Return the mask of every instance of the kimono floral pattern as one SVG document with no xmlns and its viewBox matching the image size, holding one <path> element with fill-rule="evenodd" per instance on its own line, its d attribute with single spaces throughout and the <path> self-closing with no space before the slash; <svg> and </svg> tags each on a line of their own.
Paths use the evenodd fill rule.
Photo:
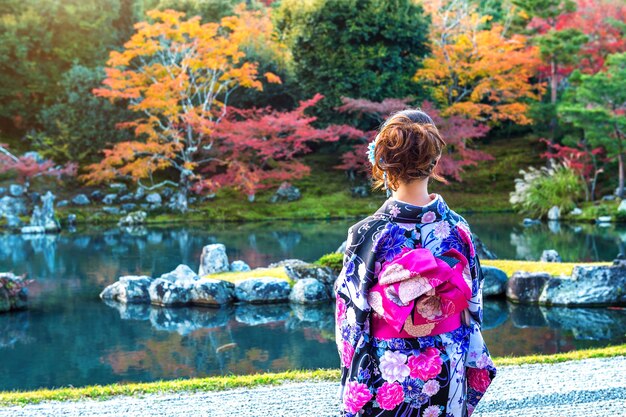
<svg viewBox="0 0 626 417">
<path fill-rule="evenodd" d="M 425 206 L 415 206 L 390 198 L 372 215 L 352 226 L 348 231 L 348 240 L 341 271 L 335 285 L 336 299 L 336 339 L 341 364 L 340 415 L 349 417 L 364 416 L 389 417 L 469 417 L 495 377 L 496 369 L 481 334 L 483 309 L 482 292 L 483 277 L 469 226 L 463 218 L 449 208 L 441 196 L 436 194 L 432 202 Z M 414 337 L 374 337 L 370 329 L 370 323 L 375 312 L 368 300 L 371 290 L 378 282 L 379 274 L 410 249 L 429 249 L 435 257 L 451 251 L 460 253 L 467 260 L 464 271 L 465 288 L 471 288 L 471 297 L 467 301 L 468 318 L 458 328 L 444 333 Z M 434 317 L 440 314 L 438 303 L 416 303 L 416 307 L 425 315 Z"/>
</svg>

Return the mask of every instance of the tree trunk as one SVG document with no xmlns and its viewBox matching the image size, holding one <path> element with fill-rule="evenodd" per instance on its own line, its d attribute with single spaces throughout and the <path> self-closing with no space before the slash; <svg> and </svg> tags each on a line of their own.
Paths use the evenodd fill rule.
<svg viewBox="0 0 626 417">
<path fill-rule="evenodd" d="M 188 208 L 188 196 L 191 185 L 189 179 L 189 171 L 185 170 L 181 172 L 180 177 L 178 189 L 175 198 L 174 204 L 172 205 L 172 209 L 177 210 L 183 213 L 187 212 Z"/>
<path fill-rule="evenodd" d="M 618 161 L 619 179 L 618 186 L 617 195 L 619 198 L 623 198 L 624 194 L 624 155 L 621 151 L 618 155 Z"/>
<path fill-rule="evenodd" d="M 551 86 L 551 103 L 553 107 L 552 111 L 556 113 L 557 93 L 558 84 L 557 73 L 557 66 L 556 62 L 554 58 L 552 58 L 550 63 L 551 67 L 551 78 L 550 82 Z M 555 113 L 551 119 L 550 125 L 551 133 L 551 142 L 553 145 L 556 141 L 556 135 L 557 121 Z"/>
</svg>

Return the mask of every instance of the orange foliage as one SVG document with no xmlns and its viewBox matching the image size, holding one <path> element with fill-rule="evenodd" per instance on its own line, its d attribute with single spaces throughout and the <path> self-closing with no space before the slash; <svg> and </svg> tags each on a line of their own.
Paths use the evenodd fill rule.
<svg viewBox="0 0 626 417">
<path fill-rule="evenodd" d="M 183 13 L 172 10 L 149 10 L 150 22 L 141 22 L 135 25 L 136 31 L 120 52 L 111 51 L 103 87 L 94 90 L 94 94 L 114 100 L 128 101 L 128 107 L 136 112 L 138 118 L 117 127 L 132 129 L 138 140 L 116 144 L 112 149 L 105 150 L 103 160 L 88 167 L 88 173 L 81 178 L 91 184 L 105 182 L 117 177 L 129 178 L 138 182 L 143 179 L 150 178 L 155 171 L 166 169 L 179 170 L 182 185 L 189 187 L 193 181 L 202 180 L 202 174 L 197 172 L 212 145 L 211 134 L 225 113 L 229 94 L 237 87 L 251 88 L 261 90 L 263 86 L 257 73 L 257 63 L 246 61 L 246 50 L 265 40 L 271 40 L 272 26 L 268 15 L 257 11 L 248 11 L 242 4 L 236 8 L 234 16 L 225 17 L 218 23 L 201 23 L 198 16 L 186 20 Z M 267 73 L 263 76 L 270 82 L 277 83 L 281 80 L 274 74 Z M 272 44 L 271 49 L 280 50 L 280 45 Z"/>
<path fill-rule="evenodd" d="M 443 115 L 463 115 L 478 121 L 496 125 L 504 121 L 510 121 L 520 124 L 528 124 L 533 121 L 526 115 L 528 108 L 527 99 L 537 100 L 543 90 L 543 86 L 530 83 L 540 62 L 537 48 L 529 45 L 528 38 L 519 34 L 507 36 L 505 28 L 499 24 L 493 24 L 490 29 L 485 29 L 485 24 L 491 20 L 491 16 L 480 16 L 473 5 L 468 0 L 424 0 L 425 10 L 431 14 L 432 20 L 430 37 L 432 54 L 423 61 L 423 68 L 416 72 L 414 79 L 418 82 L 427 86 L 433 97 L 444 110 Z"/>
</svg>

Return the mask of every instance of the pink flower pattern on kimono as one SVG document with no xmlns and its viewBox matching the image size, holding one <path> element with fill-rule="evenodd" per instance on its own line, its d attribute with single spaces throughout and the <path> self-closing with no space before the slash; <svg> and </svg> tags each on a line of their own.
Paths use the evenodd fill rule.
<svg viewBox="0 0 626 417">
<path fill-rule="evenodd" d="M 488 370 L 486 369 L 472 368 L 468 368 L 467 373 L 468 382 L 470 387 L 482 393 L 486 391 L 491 382 Z"/>
<path fill-rule="evenodd" d="M 398 405 L 404 401 L 404 391 L 401 385 L 397 383 L 392 383 L 386 382 L 378 389 L 376 398 L 381 408 L 387 410 L 392 410 Z"/>
<path fill-rule="evenodd" d="M 368 401 L 372 398 L 372 394 L 369 390 L 366 384 L 353 381 L 349 381 L 346 386 L 346 393 L 344 396 L 344 405 L 346 410 L 350 413 L 355 414 L 359 412 Z"/>
<path fill-rule="evenodd" d="M 436 376 L 441 372 L 442 360 L 440 356 L 440 352 L 435 348 L 430 347 L 423 350 L 425 351 L 416 356 L 411 356 L 408 360 L 408 365 L 410 369 L 410 376 L 413 378 L 418 378 L 424 381 L 426 381 Z"/>
<path fill-rule="evenodd" d="M 382 377 L 387 381 L 393 382 L 394 381 L 401 381 L 411 373 L 408 365 L 406 365 L 407 355 L 398 352 L 386 351 L 380 361 L 380 369 Z"/>
<path fill-rule="evenodd" d="M 341 358 L 343 366 L 349 366 L 351 362 L 355 352 L 354 346 L 346 341 L 344 341 L 343 344 L 343 348 Z"/>
</svg>

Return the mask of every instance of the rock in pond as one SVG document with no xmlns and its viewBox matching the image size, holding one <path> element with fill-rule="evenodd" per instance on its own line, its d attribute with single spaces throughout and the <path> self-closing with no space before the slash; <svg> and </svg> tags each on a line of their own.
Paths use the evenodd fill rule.
<svg viewBox="0 0 626 417">
<path fill-rule="evenodd" d="M 250 266 L 248 264 L 241 260 L 235 260 L 237 261 L 233 261 L 230 265 L 230 271 L 233 272 L 246 272 L 251 270 Z"/>
<path fill-rule="evenodd" d="M 290 301 L 299 304 L 313 304 L 327 301 L 329 300 L 329 296 L 327 288 L 322 282 L 314 278 L 304 278 L 296 282 L 291 291 L 289 298 Z"/>
<path fill-rule="evenodd" d="M 217 244 L 212 244 L 204 246 L 201 255 L 198 275 L 202 276 L 210 274 L 229 271 L 230 267 L 225 245 L 219 243 Z"/>
<path fill-rule="evenodd" d="M 550 208 L 547 214 L 548 221 L 549 220 L 553 221 L 557 221 L 560 219 L 561 211 L 559 207 L 558 206 L 554 206 Z"/>
<path fill-rule="evenodd" d="M 241 281 L 235 284 L 235 298 L 240 301 L 256 304 L 273 303 L 288 301 L 291 290 L 289 283 L 285 280 L 273 277 L 259 277 L 257 278 L 249 278 Z"/>
<path fill-rule="evenodd" d="M 0 313 L 9 312 L 7 311 L 23 309 L 27 307 L 28 295 L 28 288 L 25 286 L 29 283 L 22 277 L 9 272 L 4 273 L 0 273 Z"/>
<path fill-rule="evenodd" d="M 514 302 L 525 303 L 537 303 L 540 295 L 546 282 L 551 279 L 551 275 L 543 272 L 536 272 L 532 273 L 517 271 L 508 280 L 507 284 L 506 295 L 508 299 Z"/>
<path fill-rule="evenodd" d="M 153 280 L 148 276 L 121 276 L 118 281 L 106 287 L 100 294 L 100 298 L 104 300 L 112 300 L 124 303 L 150 303 L 150 298 L 148 289 Z"/>
<path fill-rule="evenodd" d="M 86 205 L 90 204 L 90 201 L 88 197 L 84 194 L 79 194 L 72 198 L 72 203 L 76 205 Z"/>
<path fill-rule="evenodd" d="M 327 285 L 333 285 L 337 277 L 336 276 L 330 267 L 323 267 L 307 263 L 300 261 L 302 262 L 297 262 L 287 263 L 283 265 L 286 273 L 289 278 L 295 281 L 311 278 L 318 280 Z"/>
<path fill-rule="evenodd" d="M 144 224 L 147 217 L 147 213 L 143 211 L 136 211 L 129 214 L 119 220 L 118 226 L 131 226 L 140 225 Z"/>
<path fill-rule="evenodd" d="M 484 276 L 483 289 L 482 293 L 484 297 L 499 296 L 505 294 L 507 286 L 508 278 L 505 272 L 498 268 L 489 266 L 482 266 L 481 268 Z"/>
<path fill-rule="evenodd" d="M 621 265 L 614 265 L 610 266 L 575 266 L 571 277 L 555 277 L 547 282 L 538 300 L 540 304 L 548 305 L 579 306 L 622 305 L 626 305 L 626 267 Z"/>
<path fill-rule="evenodd" d="M 191 284 L 190 287 L 190 302 L 192 305 L 213 307 L 217 307 L 231 303 L 234 298 L 235 285 L 229 282 L 213 279 L 201 278 Z"/>
<path fill-rule="evenodd" d="M 108 193 L 110 194 L 106 194 L 102 200 L 102 203 L 106 205 L 110 205 L 114 203 L 118 196 L 119 195 L 112 193 Z"/>
<path fill-rule="evenodd" d="M 544 250 L 541 255 L 540 260 L 542 262 L 547 262 L 558 263 L 562 262 L 562 260 L 559 254 L 556 250 L 550 249 L 548 250 Z"/>
</svg>

